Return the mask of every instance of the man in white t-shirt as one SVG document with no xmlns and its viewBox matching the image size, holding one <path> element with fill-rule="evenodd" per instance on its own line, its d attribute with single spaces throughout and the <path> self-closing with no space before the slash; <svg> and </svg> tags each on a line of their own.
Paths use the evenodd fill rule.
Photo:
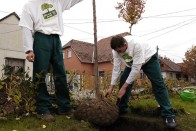
<svg viewBox="0 0 196 131">
<path fill-rule="evenodd" d="M 24 50 L 27 55 L 26 59 L 30 62 L 33 62 L 33 80 L 36 84 L 39 80 L 36 96 L 36 105 L 37 117 L 45 121 L 55 121 L 54 115 L 51 115 L 50 109 L 52 105 L 51 103 L 51 99 L 46 87 L 45 78 L 50 65 L 52 65 L 52 67 L 54 78 L 56 97 L 58 107 L 57 114 L 67 114 L 71 111 L 69 91 L 67 87 L 66 73 L 64 65 L 62 47 L 61 42 L 59 36 L 63 35 L 63 20 L 62 15 L 63 11 L 67 10 L 76 4 L 83 0 L 29 0 L 23 7 L 22 13 L 19 24 L 22 28 L 23 34 L 23 38 Z M 40 74 L 41 80 L 39 79 L 37 74 Z"/>
<path fill-rule="evenodd" d="M 112 74 L 111 85 L 106 93 L 106 96 L 111 94 L 114 88 L 117 83 L 117 80 L 121 73 L 121 64 L 124 63 L 126 67 L 125 67 L 124 71 L 121 76 L 120 80 L 119 91 L 116 96 L 120 99 L 120 102 L 118 103 L 120 114 L 124 114 L 128 112 L 128 102 L 131 92 L 132 84 L 136 77 L 140 71 L 140 69 L 142 69 L 149 79 L 151 81 L 153 92 L 158 103 L 159 103 L 161 110 L 161 117 L 164 118 L 167 127 L 171 128 L 175 128 L 176 126 L 174 119 L 175 116 L 169 100 L 169 95 L 163 80 L 159 63 L 157 50 L 155 47 L 151 47 L 150 45 L 138 38 L 130 35 L 125 37 L 117 36 L 112 37 L 111 42 L 111 46 L 113 54 L 113 70 Z"/>
</svg>

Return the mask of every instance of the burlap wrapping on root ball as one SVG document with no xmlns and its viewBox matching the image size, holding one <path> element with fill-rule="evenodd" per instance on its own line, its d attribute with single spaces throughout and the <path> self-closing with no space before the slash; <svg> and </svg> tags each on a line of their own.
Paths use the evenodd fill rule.
<svg viewBox="0 0 196 131">
<path fill-rule="evenodd" d="M 119 113 L 118 106 L 108 99 L 107 98 L 104 98 L 100 99 L 92 99 L 84 102 L 80 105 L 78 107 L 74 113 L 74 115 L 77 119 L 82 120 L 86 120 L 90 122 L 99 126 L 108 126 L 114 123 L 117 119 L 119 115 Z"/>
</svg>

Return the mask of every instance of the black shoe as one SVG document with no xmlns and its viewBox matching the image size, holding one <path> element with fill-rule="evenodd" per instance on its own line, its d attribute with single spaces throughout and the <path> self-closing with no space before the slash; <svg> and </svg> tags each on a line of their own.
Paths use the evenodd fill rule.
<svg viewBox="0 0 196 131">
<path fill-rule="evenodd" d="M 170 128 L 175 128 L 176 127 L 176 123 L 174 119 L 175 118 L 166 118 L 165 121 L 167 127 Z"/>
</svg>

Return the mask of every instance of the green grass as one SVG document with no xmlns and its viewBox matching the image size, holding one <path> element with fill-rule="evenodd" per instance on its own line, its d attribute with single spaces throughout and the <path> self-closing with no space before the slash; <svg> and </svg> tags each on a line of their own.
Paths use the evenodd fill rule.
<svg viewBox="0 0 196 131">
<path fill-rule="evenodd" d="M 194 102 L 182 101 L 179 95 L 173 95 L 169 98 L 171 99 L 171 103 L 173 107 L 174 111 L 176 115 L 176 120 L 178 129 L 184 131 L 196 131 L 196 99 Z M 160 117 L 159 118 L 159 113 L 156 112 L 157 110 L 158 105 L 155 99 L 150 98 L 152 99 L 138 99 L 130 102 L 131 108 L 132 113 L 142 116 L 147 117 L 153 117 L 150 119 L 154 119 L 158 121 L 159 121 Z"/>
<path fill-rule="evenodd" d="M 114 124 L 109 127 L 98 127 L 84 121 L 79 121 L 75 119 L 73 118 L 75 117 L 68 118 L 65 116 L 56 116 L 56 122 L 47 123 L 37 119 L 36 118 L 32 116 L 27 117 L 23 117 L 19 120 L 16 120 L 15 117 L 11 116 L 8 117 L 7 120 L 0 120 L 0 131 L 11 131 L 15 130 L 20 131 L 130 131 L 128 130 L 140 131 L 139 127 L 143 130 L 148 131 L 152 131 L 156 130 L 158 131 L 163 130 L 167 130 L 161 118 L 157 115 L 155 111 L 157 108 L 157 104 L 153 97 L 149 99 L 143 99 L 131 100 L 130 105 L 130 111 L 128 115 L 119 118 L 119 120 Z M 179 96 L 172 96 L 171 98 L 171 102 L 176 113 L 177 129 L 175 130 L 188 131 L 196 131 L 196 101 L 194 102 L 186 102 L 181 100 Z M 43 125 L 47 126 L 45 127 L 47 128 L 42 128 Z M 137 108 L 137 111 L 133 110 Z"/>
<path fill-rule="evenodd" d="M 79 121 L 72 118 L 74 117 L 69 118 L 69 119 L 65 116 L 56 116 L 56 121 L 54 122 L 49 122 L 49 123 L 39 120 L 34 117 L 24 117 L 19 120 L 17 120 L 12 116 L 11 116 L 7 119 L 9 120 L 1 120 L 0 122 L 1 126 L 0 127 L 0 131 L 10 131 L 14 130 L 21 131 L 88 131 L 90 130 L 95 131 L 97 130 L 92 128 L 95 128 L 90 124 L 89 123 L 84 121 Z M 43 128 L 43 125 L 47 126 L 45 127 L 47 128 Z"/>
<path fill-rule="evenodd" d="M 179 125 L 183 131 L 196 131 L 196 100 L 193 102 L 183 101 L 178 97 L 180 96 L 176 97 L 174 98 L 176 99 L 171 99 L 171 100 L 173 104 L 174 108 L 179 109 L 184 109 L 185 113 L 186 114 L 183 114 L 177 115 L 177 121 Z"/>
</svg>

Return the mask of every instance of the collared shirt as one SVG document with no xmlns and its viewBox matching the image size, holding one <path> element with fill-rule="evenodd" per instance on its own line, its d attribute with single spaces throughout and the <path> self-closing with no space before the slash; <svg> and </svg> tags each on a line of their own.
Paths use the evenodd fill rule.
<svg viewBox="0 0 196 131">
<path fill-rule="evenodd" d="M 146 63 L 156 52 L 156 47 L 151 46 L 147 43 L 146 42 L 141 40 L 140 38 L 129 35 L 129 36 L 124 37 L 126 40 L 128 44 L 126 45 L 128 46 L 126 51 L 123 53 L 119 53 L 114 50 L 112 51 L 113 53 L 113 58 L 114 62 L 112 76 L 111 85 L 116 85 L 117 80 L 121 72 L 121 66 L 123 62 L 127 67 L 132 68 L 132 69 L 126 81 L 126 83 L 131 84 L 135 79 L 140 70 L 142 65 Z"/>
</svg>

